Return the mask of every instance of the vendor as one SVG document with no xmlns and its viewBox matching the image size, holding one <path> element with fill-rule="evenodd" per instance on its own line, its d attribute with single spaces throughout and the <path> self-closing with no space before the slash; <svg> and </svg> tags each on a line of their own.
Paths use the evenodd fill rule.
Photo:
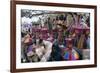
<svg viewBox="0 0 100 73">
<path fill-rule="evenodd" d="M 78 60 L 82 59 L 82 54 L 81 50 L 76 48 L 76 47 L 73 46 L 73 40 L 70 38 L 68 38 L 67 41 L 67 47 L 68 48 L 64 49 L 64 55 L 63 56 L 64 60 Z"/>
</svg>

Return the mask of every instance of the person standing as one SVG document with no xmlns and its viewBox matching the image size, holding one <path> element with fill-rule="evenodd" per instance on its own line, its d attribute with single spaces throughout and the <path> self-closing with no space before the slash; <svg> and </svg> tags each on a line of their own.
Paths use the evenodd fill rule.
<svg viewBox="0 0 100 73">
<path fill-rule="evenodd" d="M 51 33 L 52 29 L 52 23 L 50 17 L 49 17 L 47 22 L 48 24 L 49 33 Z"/>
</svg>

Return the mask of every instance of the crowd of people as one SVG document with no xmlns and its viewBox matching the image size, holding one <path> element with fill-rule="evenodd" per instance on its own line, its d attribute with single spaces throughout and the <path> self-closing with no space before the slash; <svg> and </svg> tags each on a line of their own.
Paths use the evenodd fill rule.
<svg viewBox="0 0 100 73">
<path fill-rule="evenodd" d="M 44 20 L 46 21 L 43 23 L 40 22 L 39 24 L 37 23 L 33 23 L 27 30 L 21 31 L 21 61 L 22 63 L 33 62 L 40 62 L 57 61 L 61 61 L 78 60 L 89 59 L 89 55 L 85 58 L 83 53 L 83 49 L 90 49 L 90 26 L 89 13 L 60 13 L 56 16 L 52 17 L 48 16 L 48 18 Z M 26 24 L 27 26 L 30 24 Z M 40 19 L 42 22 L 41 18 Z"/>
</svg>

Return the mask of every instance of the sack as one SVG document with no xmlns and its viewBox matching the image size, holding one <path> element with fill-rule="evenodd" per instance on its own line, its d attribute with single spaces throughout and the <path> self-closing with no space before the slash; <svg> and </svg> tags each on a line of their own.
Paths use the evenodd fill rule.
<svg viewBox="0 0 100 73">
<path fill-rule="evenodd" d="M 28 57 L 29 55 L 29 57 L 34 55 L 34 52 L 33 51 L 29 51 L 27 54 Z"/>
</svg>

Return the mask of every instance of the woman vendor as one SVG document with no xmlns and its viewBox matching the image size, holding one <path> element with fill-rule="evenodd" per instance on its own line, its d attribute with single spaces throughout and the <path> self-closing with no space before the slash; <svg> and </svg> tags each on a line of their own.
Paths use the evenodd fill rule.
<svg viewBox="0 0 100 73">
<path fill-rule="evenodd" d="M 79 49 L 73 46 L 73 42 L 72 38 L 68 38 L 67 41 L 67 47 L 68 48 L 64 49 L 63 56 L 64 60 L 81 60 L 82 58 L 82 51 Z"/>
</svg>

